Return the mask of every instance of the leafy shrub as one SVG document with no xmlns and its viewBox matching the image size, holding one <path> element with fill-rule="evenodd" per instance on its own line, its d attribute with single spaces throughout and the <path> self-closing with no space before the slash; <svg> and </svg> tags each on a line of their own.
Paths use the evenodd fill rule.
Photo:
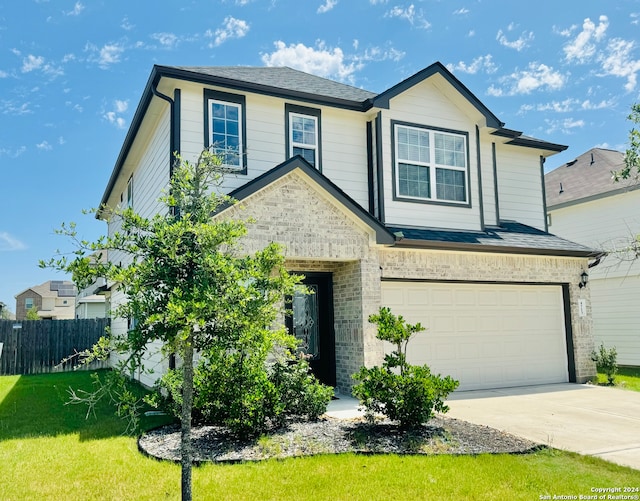
<svg viewBox="0 0 640 501">
<path fill-rule="evenodd" d="M 316 419 L 325 412 L 334 390 L 330 387 L 322 384 L 310 373 L 308 361 L 301 359 L 286 358 L 268 366 L 261 356 L 252 357 L 240 352 L 209 352 L 207 357 L 200 360 L 194 371 L 194 389 L 193 418 L 196 423 L 222 425 L 241 438 L 254 437 L 271 427 L 282 425 L 288 420 Z M 170 371 L 160 379 L 159 389 L 164 398 L 156 398 L 156 404 L 160 403 L 175 416 L 180 416 L 182 401 L 181 392 L 181 370 Z"/>
<path fill-rule="evenodd" d="M 433 375 L 427 365 L 415 366 L 407 363 L 406 358 L 407 344 L 414 333 L 425 330 L 420 324 L 410 325 L 402 317 L 393 315 L 389 308 L 382 307 L 377 315 L 370 315 L 369 321 L 378 325 L 377 338 L 396 345 L 396 350 L 386 356 L 383 365 L 370 368 L 361 367 L 359 372 L 352 377 L 361 382 L 353 387 L 353 393 L 365 408 L 365 416 L 372 422 L 376 413 L 384 414 L 393 421 L 398 421 L 403 428 L 415 427 L 428 421 L 434 412 L 447 412 L 449 408 L 443 403 L 447 395 L 458 387 L 459 382 L 448 376 Z"/>
<path fill-rule="evenodd" d="M 618 371 L 617 360 L 617 351 L 615 347 L 608 349 L 607 350 L 602 342 L 598 351 L 593 351 L 590 358 L 596 363 L 597 371 L 605 374 L 609 385 L 614 385 L 615 377 Z"/>
</svg>

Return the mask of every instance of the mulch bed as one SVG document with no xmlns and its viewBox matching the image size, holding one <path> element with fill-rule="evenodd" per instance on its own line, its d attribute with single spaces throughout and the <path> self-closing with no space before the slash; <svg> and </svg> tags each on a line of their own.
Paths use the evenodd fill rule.
<svg viewBox="0 0 640 501">
<path fill-rule="evenodd" d="M 257 439 L 242 441 L 236 440 L 224 427 L 210 426 L 193 427 L 193 462 L 236 462 L 305 456 L 318 454 L 357 453 L 380 454 L 445 454 L 528 453 L 541 448 L 539 444 L 490 428 L 443 416 L 436 416 L 420 428 L 408 431 L 402 430 L 388 420 L 370 424 L 360 418 L 352 419 L 341 419 L 326 417 L 314 422 L 293 423 L 281 429 L 275 430 Z M 146 432 L 139 438 L 138 445 L 143 452 L 160 460 L 180 461 L 180 429 L 178 425 L 170 425 Z"/>
</svg>

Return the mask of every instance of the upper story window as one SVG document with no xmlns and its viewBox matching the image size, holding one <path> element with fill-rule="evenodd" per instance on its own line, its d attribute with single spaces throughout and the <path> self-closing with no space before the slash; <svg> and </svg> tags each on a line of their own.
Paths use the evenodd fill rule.
<svg viewBox="0 0 640 501">
<path fill-rule="evenodd" d="M 133 176 L 131 176 L 128 181 L 127 186 L 127 208 L 132 208 L 133 206 Z"/>
<path fill-rule="evenodd" d="M 468 204 L 467 135 L 454 132 L 397 124 L 393 125 L 394 133 L 394 150 L 396 194 L 398 198 L 402 198 L 459 204 Z"/>
<path fill-rule="evenodd" d="M 287 158 L 300 155 L 313 166 L 320 170 L 321 162 L 320 133 L 320 110 L 316 109 L 292 105 L 286 105 L 287 149 Z"/>
<path fill-rule="evenodd" d="M 246 125 L 244 114 L 245 104 L 245 97 L 243 96 L 209 90 L 205 90 L 205 146 L 212 149 L 215 154 L 219 155 L 222 161 L 222 166 L 228 169 L 242 173 L 246 173 L 245 145 Z"/>
<path fill-rule="evenodd" d="M 34 306 L 34 299 L 32 298 L 25 298 L 25 309 L 28 310 L 32 309 Z"/>
</svg>

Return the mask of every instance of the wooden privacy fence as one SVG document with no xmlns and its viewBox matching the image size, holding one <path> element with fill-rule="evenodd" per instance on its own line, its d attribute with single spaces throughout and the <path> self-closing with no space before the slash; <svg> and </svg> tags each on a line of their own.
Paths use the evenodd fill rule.
<svg viewBox="0 0 640 501">
<path fill-rule="evenodd" d="M 71 371 L 77 360 L 62 363 L 62 361 L 78 352 L 91 348 L 105 332 L 106 328 L 109 324 L 109 319 L 49 320 L 29 320 L 22 321 L 0 320 L 0 375 L 19 374 L 32 374 L 65 371 Z M 107 363 L 99 362 L 93 362 L 89 368 L 94 369 L 106 367 Z"/>
</svg>

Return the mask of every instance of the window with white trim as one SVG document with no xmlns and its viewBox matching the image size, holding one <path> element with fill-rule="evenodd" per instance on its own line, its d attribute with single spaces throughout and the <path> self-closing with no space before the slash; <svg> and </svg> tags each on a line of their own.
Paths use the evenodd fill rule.
<svg viewBox="0 0 640 501">
<path fill-rule="evenodd" d="M 205 89 L 205 145 L 214 153 L 220 157 L 224 168 L 246 174 L 245 153 L 245 143 L 246 127 L 244 114 L 245 104 L 245 96 Z"/>
<path fill-rule="evenodd" d="M 32 309 L 34 306 L 34 299 L 32 298 L 25 298 L 25 309 L 28 310 Z"/>
<path fill-rule="evenodd" d="M 321 171 L 320 116 L 320 110 L 296 105 L 286 104 L 285 107 L 286 112 L 287 156 L 289 158 L 298 155 L 302 157 L 313 166 Z"/>
<path fill-rule="evenodd" d="M 467 135 L 413 126 L 394 124 L 396 191 L 397 197 L 429 201 L 438 201 L 452 203 L 468 203 Z"/>
</svg>

